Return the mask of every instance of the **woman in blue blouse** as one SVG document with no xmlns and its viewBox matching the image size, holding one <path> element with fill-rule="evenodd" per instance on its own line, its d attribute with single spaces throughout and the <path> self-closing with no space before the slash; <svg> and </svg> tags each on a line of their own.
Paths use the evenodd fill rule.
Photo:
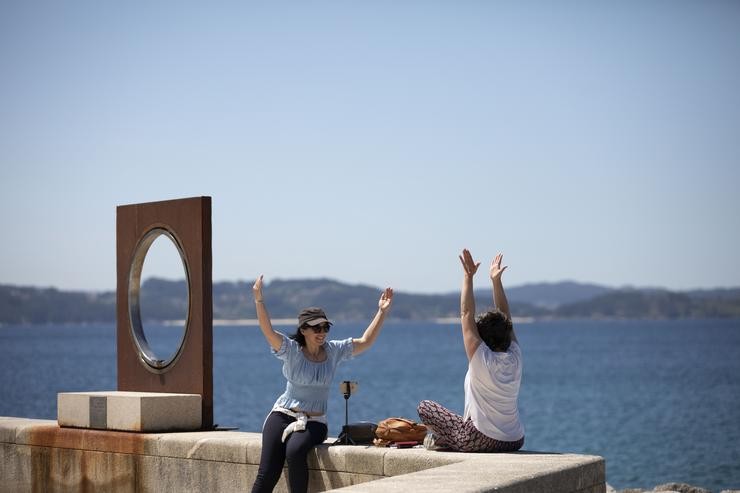
<svg viewBox="0 0 740 493">
<path fill-rule="evenodd" d="M 262 435 L 262 449 L 259 470 L 251 493 L 271 492 L 279 479 L 286 459 L 288 466 L 288 482 L 291 493 L 306 492 L 308 483 L 307 453 L 310 449 L 327 438 L 326 412 L 329 389 L 337 367 L 340 363 L 370 348 L 379 334 L 385 317 L 391 307 L 393 291 L 387 287 L 378 300 L 378 311 L 361 338 L 349 338 L 342 340 L 326 340 L 331 324 L 322 309 L 313 306 L 300 311 L 296 333 L 288 337 L 274 330 L 265 306 L 262 292 L 263 276 L 259 276 L 252 288 L 260 327 L 275 356 L 283 361 L 283 374 L 287 380 L 286 390 L 276 401 L 263 426 Z"/>
</svg>

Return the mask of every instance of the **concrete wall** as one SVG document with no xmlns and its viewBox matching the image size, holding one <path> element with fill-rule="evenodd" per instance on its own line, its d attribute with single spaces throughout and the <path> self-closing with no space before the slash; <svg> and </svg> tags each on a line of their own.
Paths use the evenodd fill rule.
<svg viewBox="0 0 740 493">
<path fill-rule="evenodd" d="M 0 417 L 0 492 L 38 492 L 103 491 L 126 492 L 203 491 L 211 493 L 250 490 L 257 471 L 261 447 L 261 434 L 228 431 L 150 434 L 59 428 L 55 421 Z M 508 493 L 605 493 L 605 465 L 602 457 L 531 452 L 507 454 L 468 454 L 445 452 L 432 452 L 422 449 L 391 449 L 357 446 L 329 446 L 325 443 L 309 455 L 310 491 L 325 491 L 335 489 L 348 492 L 481 492 L 494 491 Z M 284 476 L 275 491 L 288 491 Z"/>
</svg>

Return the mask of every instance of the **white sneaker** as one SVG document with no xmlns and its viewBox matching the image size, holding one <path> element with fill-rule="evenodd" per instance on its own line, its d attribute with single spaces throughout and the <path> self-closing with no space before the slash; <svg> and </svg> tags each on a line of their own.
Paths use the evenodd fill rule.
<svg viewBox="0 0 740 493">
<path fill-rule="evenodd" d="M 447 448 L 443 445 L 439 443 L 439 436 L 432 432 L 428 432 L 423 441 L 423 446 L 428 450 L 441 450 Z"/>
</svg>

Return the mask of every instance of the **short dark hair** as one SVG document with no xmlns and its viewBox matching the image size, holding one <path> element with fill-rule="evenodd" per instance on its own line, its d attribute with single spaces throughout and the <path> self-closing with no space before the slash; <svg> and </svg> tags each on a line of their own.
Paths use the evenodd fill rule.
<svg viewBox="0 0 740 493">
<path fill-rule="evenodd" d="M 476 320 L 476 324 L 480 336 L 483 341 L 492 351 L 501 352 L 507 351 L 512 341 L 513 329 L 513 324 L 510 318 L 500 310 L 496 309 L 479 315 Z"/>
</svg>

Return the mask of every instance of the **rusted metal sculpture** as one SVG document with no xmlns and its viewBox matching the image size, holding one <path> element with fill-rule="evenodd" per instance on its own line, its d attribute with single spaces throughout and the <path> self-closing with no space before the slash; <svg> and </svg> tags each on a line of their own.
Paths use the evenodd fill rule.
<svg viewBox="0 0 740 493">
<path fill-rule="evenodd" d="M 211 429 L 213 425 L 213 401 L 212 296 L 211 203 L 210 196 L 185 199 L 117 206 L 117 370 L 119 391 L 158 392 L 200 394 L 202 398 L 202 429 Z M 182 258 L 188 289 L 188 310 L 183 338 L 177 351 L 166 360 L 158 359 L 149 346 L 142 328 L 139 307 L 139 293 L 142 268 L 147 251 L 156 238 L 163 235 L 172 240 Z"/>
</svg>

